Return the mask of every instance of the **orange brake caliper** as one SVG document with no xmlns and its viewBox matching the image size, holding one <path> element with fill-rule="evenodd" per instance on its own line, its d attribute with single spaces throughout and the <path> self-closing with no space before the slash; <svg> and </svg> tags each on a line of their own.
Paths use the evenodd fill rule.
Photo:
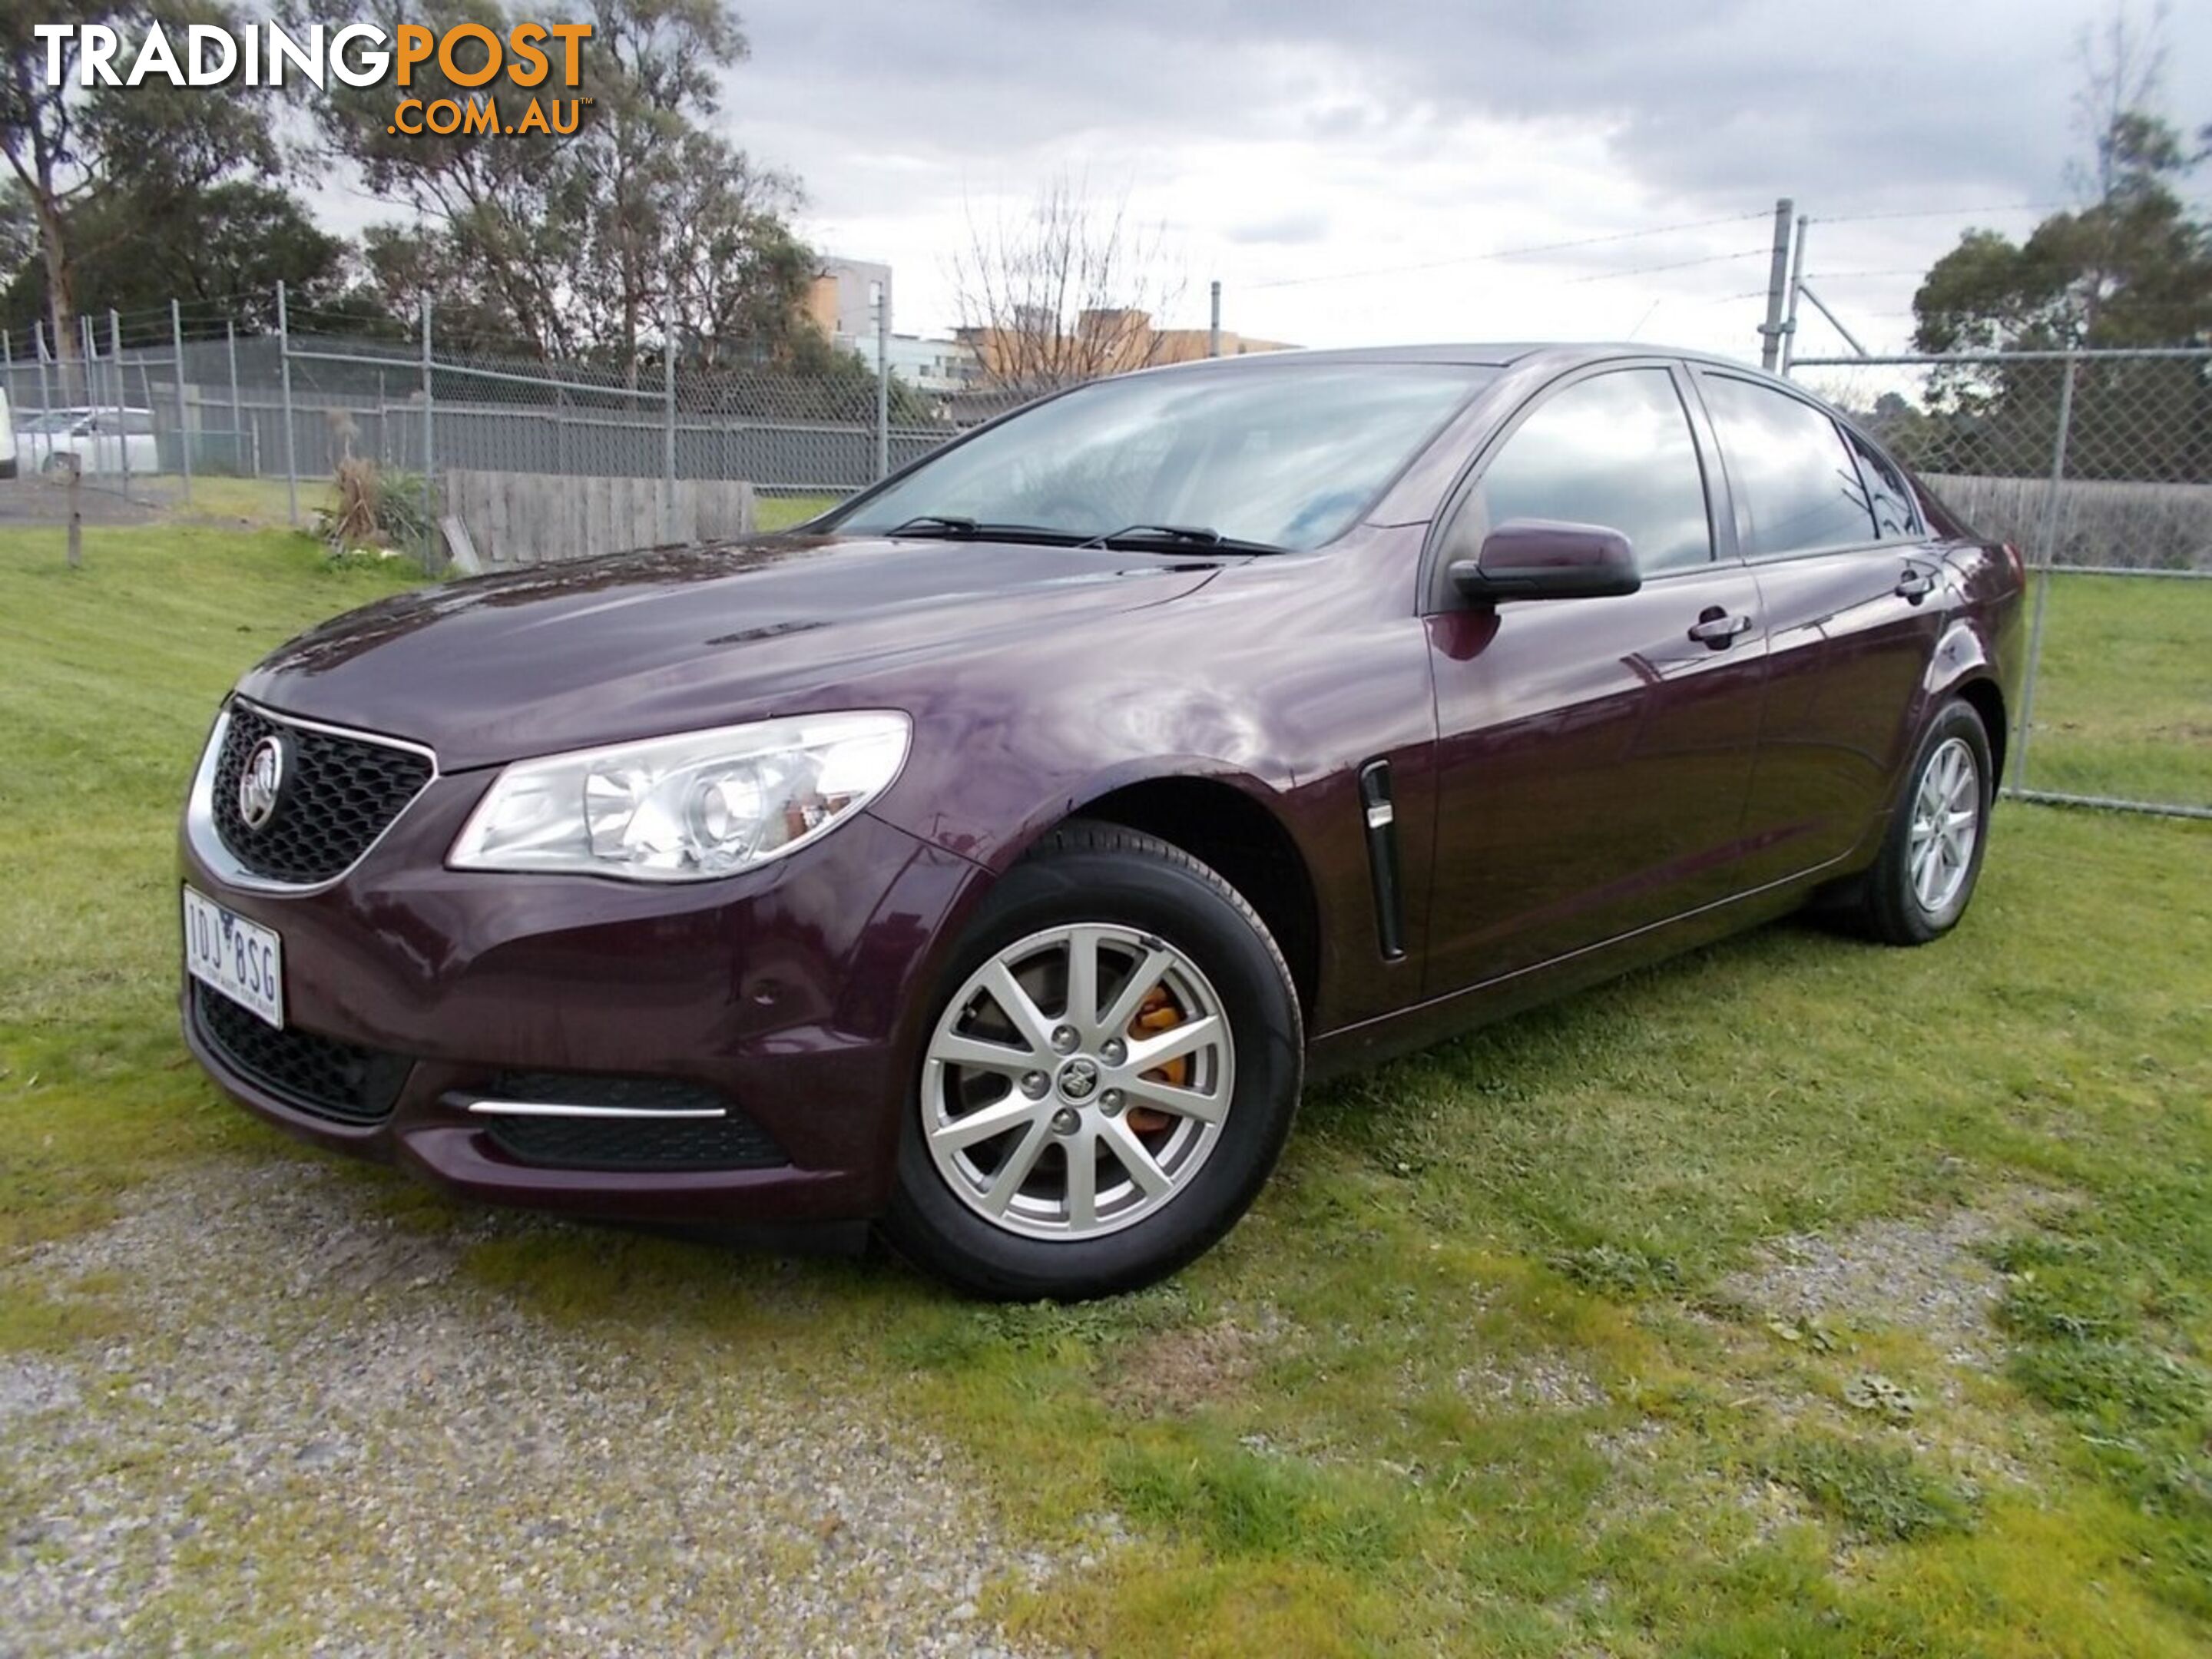
<svg viewBox="0 0 2212 1659">
<path fill-rule="evenodd" d="M 1133 1038 L 1154 1037 L 1182 1024 L 1183 1013 L 1165 986 L 1155 986 L 1147 994 L 1133 1018 L 1127 1034 Z M 1142 1133 L 1169 1128 L 1174 1121 L 1171 1115 L 1154 1108 L 1132 1107 L 1126 1120 L 1133 1131 Z M 1188 1086 L 1191 1064 L 1190 1056 L 1183 1055 L 1170 1060 L 1144 1074 L 1175 1086 Z"/>
</svg>

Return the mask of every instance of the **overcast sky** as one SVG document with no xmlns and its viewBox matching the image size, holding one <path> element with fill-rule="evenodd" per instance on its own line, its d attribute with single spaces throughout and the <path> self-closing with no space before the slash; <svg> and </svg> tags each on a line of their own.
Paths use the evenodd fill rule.
<svg viewBox="0 0 2212 1659">
<path fill-rule="evenodd" d="M 943 332 L 957 320 L 949 259 L 971 224 L 1018 212 L 1058 173 L 1086 180 L 1091 198 L 1159 229 L 1182 296 L 1169 322 L 1203 326 L 1210 279 L 1224 283 L 1225 327 L 1311 346 L 1452 339 L 1632 338 L 1756 356 L 1775 198 L 1788 194 L 1813 218 L 1807 268 L 1814 286 L 1871 349 L 1905 348 L 1917 276 L 1972 224 L 2021 234 L 2071 196 L 2067 167 L 2086 148 L 2075 113 L 2082 30 L 2110 18 L 2109 0 L 739 0 L 753 55 L 729 74 L 721 124 L 757 160 L 797 174 L 807 195 L 800 229 L 823 252 L 892 264 L 899 331 Z M 2212 5 L 2194 0 L 2165 16 L 2164 112 L 2190 131 L 2212 119 Z M 335 178 L 317 193 L 326 218 L 349 233 L 390 211 Z M 1800 320 L 1801 354 L 1841 353 L 1844 343 L 1809 310 Z M 1571 240 L 1585 246 L 1501 258 L 1480 256 Z"/>
<path fill-rule="evenodd" d="M 1187 282 L 1178 322 L 1203 324 L 1209 279 L 1223 281 L 1227 327 L 1312 345 L 1448 338 L 1634 337 L 1755 354 L 1774 198 L 1787 193 L 1814 217 L 1807 267 L 1817 289 L 1871 347 L 1903 345 L 1917 275 L 1972 222 L 2021 234 L 2067 191 L 2081 29 L 2108 15 L 2094 0 L 1561 0 L 1497 6 L 1431 0 L 753 0 L 743 9 L 754 53 L 730 78 L 725 122 L 753 155 L 799 173 L 809 196 L 802 227 L 823 250 L 893 264 L 899 329 L 941 330 L 955 320 L 946 258 L 969 222 L 1017 206 L 1062 168 L 1164 229 Z M 2193 127 L 2211 116 L 2212 6 L 2198 3 L 2166 18 L 2168 112 Z M 1470 262 L 1465 256 L 1724 217 L 1737 220 L 1541 255 Z M 1801 350 L 1843 349 L 1816 317 L 1801 322 Z"/>
</svg>

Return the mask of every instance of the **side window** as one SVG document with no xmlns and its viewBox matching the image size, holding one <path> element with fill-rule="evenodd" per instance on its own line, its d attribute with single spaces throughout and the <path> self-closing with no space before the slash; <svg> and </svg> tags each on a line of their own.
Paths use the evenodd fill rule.
<svg viewBox="0 0 2212 1659">
<path fill-rule="evenodd" d="M 1846 428 L 1845 436 L 1857 460 L 1878 536 L 1884 540 L 1916 538 L 1919 532 L 1911 492 L 1899 469 L 1864 439 Z"/>
<path fill-rule="evenodd" d="M 1724 375 L 1707 374 L 1701 382 L 1712 416 L 1735 501 L 1739 546 L 1747 557 L 1759 557 L 1867 542 L 1874 538 L 1874 520 L 1858 471 L 1834 422 L 1808 404 L 1769 387 Z"/>
<path fill-rule="evenodd" d="M 1543 400 L 1510 435 L 1486 467 L 1479 485 L 1487 523 L 1492 527 L 1513 519 L 1536 519 L 1605 526 L 1625 533 L 1645 574 L 1708 563 L 1713 554 L 1702 472 L 1685 410 L 1669 371 L 1650 368 L 1613 371 L 1572 385 Z"/>
</svg>

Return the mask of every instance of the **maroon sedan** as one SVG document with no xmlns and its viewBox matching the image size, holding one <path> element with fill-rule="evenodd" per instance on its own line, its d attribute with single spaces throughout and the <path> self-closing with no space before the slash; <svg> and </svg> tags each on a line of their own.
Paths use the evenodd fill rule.
<svg viewBox="0 0 2212 1659">
<path fill-rule="evenodd" d="M 2020 561 L 1960 526 L 1867 435 L 1791 386 L 1730 363 L 1630 349 L 1474 347 L 1297 354 L 1182 366 L 1079 386 L 971 434 L 793 533 L 459 582 L 373 605 L 291 642 L 245 677 L 216 721 L 184 820 L 185 1031 L 219 1085 L 263 1116 L 319 1144 L 392 1160 L 464 1194 L 635 1222 L 880 1229 L 912 1258 L 981 1294 L 1079 1297 L 1143 1285 L 1203 1251 L 1250 1205 L 1285 1140 L 1304 1076 L 1411 1047 L 1820 900 L 1896 945 L 1931 940 L 1956 923 L 1974 889 L 2019 667 Z"/>
</svg>

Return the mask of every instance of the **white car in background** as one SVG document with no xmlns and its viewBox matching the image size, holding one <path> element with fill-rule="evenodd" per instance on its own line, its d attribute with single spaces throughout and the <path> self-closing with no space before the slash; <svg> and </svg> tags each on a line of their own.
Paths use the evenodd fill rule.
<svg viewBox="0 0 2212 1659">
<path fill-rule="evenodd" d="M 33 418 L 15 433 L 19 469 L 59 475 L 74 469 L 86 473 L 112 473 L 125 471 L 150 474 L 159 470 L 158 450 L 153 416 L 150 409 L 79 407 L 50 410 Z"/>
</svg>

